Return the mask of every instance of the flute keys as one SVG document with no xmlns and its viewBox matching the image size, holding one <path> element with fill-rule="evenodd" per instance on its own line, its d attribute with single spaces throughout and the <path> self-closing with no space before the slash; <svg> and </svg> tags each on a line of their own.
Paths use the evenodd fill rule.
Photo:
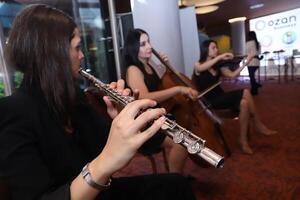
<svg viewBox="0 0 300 200">
<path fill-rule="evenodd" d="M 202 145 L 200 145 L 200 143 L 196 141 L 191 143 L 187 146 L 188 153 L 189 152 L 191 154 L 195 154 L 199 152 L 200 152 L 201 148 L 202 150 Z"/>
<path fill-rule="evenodd" d="M 182 142 L 184 139 L 184 135 L 182 131 L 178 131 L 180 132 L 176 132 L 173 137 L 173 139 L 174 143 L 178 144 Z"/>
</svg>

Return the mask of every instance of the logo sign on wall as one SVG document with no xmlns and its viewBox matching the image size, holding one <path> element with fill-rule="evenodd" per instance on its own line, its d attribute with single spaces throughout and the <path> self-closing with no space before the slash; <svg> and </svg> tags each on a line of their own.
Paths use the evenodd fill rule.
<svg viewBox="0 0 300 200">
<path fill-rule="evenodd" d="M 292 10 L 270 15 L 253 19 L 250 20 L 250 30 L 255 31 L 257 35 L 259 41 L 261 45 L 262 52 L 267 51 L 271 52 L 283 49 L 285 51 L 285 55 L 291 55 L 294 49 L 298 49 L 299 51 L 300 45 L 300 8 Z"/>
</svg>

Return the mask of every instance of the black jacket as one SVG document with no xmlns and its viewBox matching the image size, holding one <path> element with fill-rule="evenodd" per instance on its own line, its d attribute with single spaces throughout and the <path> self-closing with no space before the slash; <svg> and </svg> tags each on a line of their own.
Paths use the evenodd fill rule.
<svg viewBox="0 0 300 200">
<path fill-rule="evenodd" d="M 13 199 L 20 200 L 30 200 L 34 199 L 51 200 L 65 200 L 70 199 L 70 182 L 80 173 L 83 166 L 88 162 L 95 158 L 102 150 L 106 142 L 110 125 L 106 118 L 99 117 L 85 102 L 81 102 L 76 108 L 74 115 L 72 117 L 76 131 L 72 134 L 66 133 L 47 108 L 45 101 L 41 97 L 42 95 L 38 93 L 32 94 L 22 88 L 9 97 L 0 99 L 0 179 L 4 179 L 10 188 Z M 107 190 L 100 192 L 99 199 L 104 200 L 138 200 L 142 199 L 147 200 L 195 200 L 194 195 L 186 179 L 177 174 L 157 174 L 113 179 L 111 187 Z"/>
<path fill-rule="evenodd" d="M 4 180 L 8 185 L 12 194 L 13 199 L 69 199 L 69 183 L 80 173 L 83 166 L 97 156 L 103 148 L 107 139 L 109 128 L 109 124 L 92 110 L 88 105 L 83 102 L 78 105 L 72 117 L 75 123 L 75 132 L 71 134 L 65 132 L 63 128 L 55 119 L 47 107 L 45 102 L 39 93 L 30 93 L 24 89 L 20 89 L 12 95 L 0 100 L 0 178 Z"/>
</svg>

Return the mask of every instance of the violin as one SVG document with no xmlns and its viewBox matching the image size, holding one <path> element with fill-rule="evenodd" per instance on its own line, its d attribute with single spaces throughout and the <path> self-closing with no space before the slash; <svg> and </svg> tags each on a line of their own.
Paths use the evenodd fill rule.
<svg viewBox="0 0 300 200">
<path fill-rule="evenodd" d="M 220 69 L 222 67 L 227 67 L 231 70 L 233 71 L 237 69 L 239 67 L 239 63 L 245 58 L 248 56 L 246 55 L 236 55 L 231 59 L 225 60 L 221 60 L 219 61 L 215 64 L 214 64 L 213 68 L 216 69 Z"/>
<path fill-rule="evenodd" d="M 216 129 L 215 123 L 217 123 L 215 119 L 218 119 L 205 105 L 200 99 L 194 101 L 182 95 L 177 95 L 175 97 L 161 103 L 162 107 L 166 108 L 167 112 L 171 113 L 175 118 L 177 123 L 182 126 L 186 127 L 198 136 L 205 139 L 207 144 L 216 152 L 227 157 L 229 154 L 221 143 L 219 138 L 215 135 Z M 166 71 L 162 78 L 161 85 L 159 86 L 159 90 L 170 88 L 178 85 L 187 87 L 196 88 L 190 79 L 183 74 L 175 70 L 167 63 L 166 63 L 154 49 L 151 51 L 166 68 Z M 196 157 L 190 154 L 191 159 L 196 163 L 204 167 L 208 166 Z"/>
</svg>

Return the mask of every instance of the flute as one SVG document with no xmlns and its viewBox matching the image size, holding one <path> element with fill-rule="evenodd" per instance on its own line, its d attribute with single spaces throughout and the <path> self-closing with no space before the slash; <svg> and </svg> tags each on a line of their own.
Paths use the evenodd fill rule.
<svg viewBox="0 0 300 200">
<path fill-rule="evenodd" d="M 167 116 L 165 121 L 161 128 L 162 131 L 168 136 L 172 138 L 175 143 L 180 144 L 185 147 L 190 154 L 194 154 L 199 156 L 207 162 L 217 168 L 222 168 L 224 164 L 224 158 L 209 148 L 205 147 L 205 140 L 197 136 L 190 131 L 186 129 L 178 124 L 174 120 L 170 120 Z M 91 82 L 108 96 L 115 102 L 119 105 L 123 107 L 129 103 L 135 100 L 133 96 L 124 96 L 118 93 L 118 91 L 109 87 L 109 84 L 104 83 L 92 75 L 82 69 L 79 69 L 78 73 Z"/>
</svg>

